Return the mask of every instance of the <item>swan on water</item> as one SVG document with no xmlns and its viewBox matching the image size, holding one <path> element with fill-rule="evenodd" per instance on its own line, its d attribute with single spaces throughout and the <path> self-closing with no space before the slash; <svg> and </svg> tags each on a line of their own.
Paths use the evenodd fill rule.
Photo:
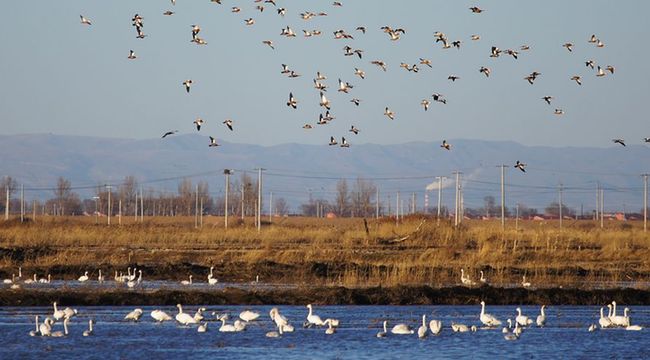
<svg viewBox="0 0 650 360">
<path fill-rule="evenodd" d="M 442 322 L 439 320 L 431 320 L 429 323 L 429 329 L 433 335 L 439 335 L 442 329 Z"/>
<path fill-rule="evenodd" d="M 43 323 L 39 325 L 39 332 L 41 336 L 50 336 L 51 332 L 51 326 L 54 322 L 55 321 L 48 317 L 47 316 Z"/>
<path fill-rule="evenodd" d="M 207 332 L 208 328 L 208 324 L 207 322 L 203 322 L 205 323 L 199 325 L 197 329 L 197 332 L 202 333 Z"/>
<path fill-rule="evenodd" d="M 104 282 L 104 275 L 102 275 L 102 272 L 100 268 L 98 271 L 98 276 L 97 281 L 101 283 Z"/>
<path fill-rule="evenodd" d="M 137 270 L 136 272 L 137 268 L 135 266 L 133 269 L 133 273 L 128 275 L 127 280 L 133 281 L 134 279 L 135 281 Z"/>
<path fill-rule="evenodd" d="M 37 314 L 35 317 L 35 330 L 30 331 L 29 334 L 31 336 L 35 336 L 40 335 L 39 326 L 39 317 Z"/>
<path fill-rule="evenodd" d="M 42 284 L 50 283 L 51 281 L 51 275 L 49 274 L 48 273 L 47 278 L 43 278 L 39 279 L 39 281 L 38 282 Z"/>
<path fill-rule="evenodd" d="M 238 319 L 236 320 L 235 320 L 233 325 L 235 328 L 235 329 L 237 332 L 246 330 L 246 324 L 245 322 Z"/>
<path fill-rule="evenodd" d="M 626 326 L 626 321 L 625 316 L 617 315 L 616 314 L 616 305 L 617 305 L 615 301 L 612 301 L 611 306 L 612 304 L 612 313 L 610 317 L 610 319 L 615 326 Z"/>
<path fill-rule="evenodd" d="M 395 324 L 391 330 L 392 335 L 393 334 L 401 335 L 410 334 L 414 334 L 415 331 L 410 328 L 407 324 L 399 323 L 401 324 Z"/>
<path fill-rule="evenodd" d="M 307 318 L 307 323 L 310 325 L 323 326 L 324 324 L 323 320 L 317 315 L 313 314 L 312 304 L 309 304 L 306 306 L 309 310 Z"/>
<path fill-rule="evenodd" d="M 213 272 L 214 266 L 211 266 L 210 268 L 210 272 L 208 276 L 208 284 L 210 285 L 214 285 L 218 283 L 218 280 L 215 278 L 214 277 Z"/>
<path fill-rule="evenodd" d="M 602 306 L 600 309 L 600 313 L 599 324 L 601 328 L 608 328 L 612 326 L 612 323 L 609 317 L 605 317 L 604 314 L 604 309 Z"/>
<path fill-rule="evenodd" d="M 537 316 L 536 320 L 536 324 L 538 327 L 542 327 L 544 326 L 546 321 L 545 311 L 545 305 L 542 305 L 540 309 L 540 315 Z"/>
<path fill-rule="evenodd" d="M 418 337 L 419 338 L 425 338 L 427 334 L 426 317 L 426 315 L 423 315 L 422 318 L 422 324 L 418 329 L 418 333 L 417 331 Z"/>
<path fill-rule="evenodd" d="M 260 314 L 260 313 L 249 310 L 244 310 L 239 314 L 239 318 L 247 322 L 252 321 L 253 321 L 259 318 Z"/>
<path fill-rule="evenodd" d="M 90 318 L 88 322 L 89 328 L 82 333 L 83 336 L 85 337 L 90 336 L 92 335 L 94 330 L 93 329 L 93 325 L 94 321 L 91 319 Z"/>
<path fill-rule="evenodd" d="M 39 282 L 37 280 L 37 276 L 34 272 L 33 277 L 33 278 L 28 279 L 24 280 L 24 283 L 27 284 L 31 284 Z"/>
<path fill-rule="evenodd" d="M 515 336 L 520 336 L 523 331 L 523 328 L 518 325 L 521 325 L 517 322 L 515 322 L 515 328 L 513 330 L 513 334 L 517 335 Z"/>
<path fill-rule="evenodd" d="M 278 308 L 275 307 L 270 310 L 269 314 L 273 322 L 274 321 L 275 322 L 277 327 L 283 332 L 281 333 L 287 332 L 291 332 L 295 331 L 293 326 L 289 324 L 288 320 L 285 316 L 281 315 L 278 309 Z"/>
<path fill-rule="evenodd" d="M 163 311 L 158 309 L 152 311 L 151 312 L 150 316 L 155 320 L 158 322 L 169 321 L 173 320 L 173 319 L 170 315 Z"/>
<path fill-rule="evenodd" d="M 192 277 L 194 276 L 190 275 L 189 276 L 189 280 L 182 280 L 181 283 L 183 285 L 192 285 Z"/>
<path fill-rule="evenodd" d="M 79 282 L 84 282 L 88 280 L 89 279 L 88 275 L 88 271 L 85 271 L 84 275 L 80 276 L 78 279 Z"/>
<path fill-rule="evenodd" d="M 622 326 L 627 327 L 631 326 L 630 325 L 630 319 L 629 315 L 630 309 L 626 307 L 624 310 L 624 314 L 623 316 L 624 320 Z"/>
<path fill-rule="evenodd" d="M 77 309 L 73 309 L 69 307 L 67 307 L 63 310 L 64 314 L 64 318 L 71 318 L 77 315 L 78 312 Z"/>
<path fill-rule="evenodd" d="M 270 331 L 265 334 L 266 337 L 272 338 L 276 338 L 280 337 L 283 333 L 282 327 L 278 327 L 277 329 L 279 330 L 275 331 Z"/>
<path fill-rule="evenodd" d="M 178 312 L 178 313 L 175 317 L 176 321 L 184 325 L 194 324 L 198 322 L 189 314 L 183 312 L 181 304 L 177 304 Z"/>
<path fill-rule="evenodd" d="M 598 329 L 596 325 L 595 324 L 591 324 L 588 329 L 588 332 L 593 332 L 597 330 Z"/>
<path fill-rule="evenodd" d="M 383 321 L 383 331 L 378 332 L 376 335 L 376 337 L 381 338 L 386 337 L 387 333 L 387 321 Z"/>
<path fill-rule="evenodd" d="M 59 331 L 51 332 L 50 335 L 52 337 L 63 337 L 68 335 L 68 324 L 69 320 L 67 317 L 63 322 L 64 331 L 63 332 Z"/>
<path fill-rule="evenodd" d="M 328 318 L 323 322 L 326 323 L 328 322 L 331 323 L 332 327 L 339 327 L 340 321 L 339 319 L 332 318 Z"/>
<path fill-rule="evenodd" d="M 328 327 L 325 332 L 325 334 L 330 335 L 335 333 L 336 332 L 336 328 L 332 326 L 332 321 L 331 319 L 327 319 L 324 323 L 325 323 L 329 326 Z"/>
<path fill-rule="evenodd" d="M 509 333 L 511 328 L 512 328 L 512 323 L 511 319 L 508 318 L 507 321 L 508 326 L 507 327 L 503 327 L 502 332 L 503 333 Z"/>
<path fill-rule="evenodd" d="M 533 321 L 528 317 L 524 315 L 522 315 L 522 311 L 520 307 L 517 307 L 516 310 L 518 314 L 515 319 L 516 323 L 522 326 L 523 327 L 531 325 Z"/>
<path fill-rule="evenodd" d="M 127 286 L 130 288 L 132 288 L 134 287 L 142 282 L 142 270 L 138 270 L 139 274 L 138 278 L 136 279 L 131 279 L 127 282 Z M 135 272 L 134 270 L 134 274 L 135 276 Z"/>
<path fill-rule="evenodd" d="M 203 308 L 199 308 L 193 317 L 197 322 L 197 323 L 204 319 L 203 312 L 206 311 L 206 308 L 202 307 Z"/>
<path fill-rule="evenodd" d="M 462 333 L 472 331 L 472 332 L 476 332 L 477 330 L 476 326 L 472 325 L 473 326 L 469 327 L 466 325 L 452 322 L 451 326 L 453 331 L 456 332 L 460 332 Z"/>
<path fill-rule="evenodd" d="M 128 321 L 132 321 L 137 322 L 141 317 L 143 313 L 143 310 L 139 308 L 136 308 L 125 316 L 124 319 Z"/>
<path fill-rule="evenodd" d="M 5 279 L 3 280 L 3 284 L 13 284 L 15 281 L 15 274 L 12 274 L 12 278 L 10 279 Z"/>
<path fill-rule="evenodd" d="M 630 331 L 639 331 L 643 329 L 643 327 L 638 325 L 632 325 L 625 327 L 625 330 Z"/>
<path fill-rule="evenodd" d="M 480 277 L 479 281 L 484 284 L 487 284 L 487 278 L 484 277 L 484 273 L 481 269 L 480 273 Z"/>
<path fill-rule="evenodd" d="M 489 327 L 494 327 L 499 326 L 501 325 L 501 321 L 499 320 L 494 316 L 490 314 L 485 312 L 485 302 L 481 300 L 481 306 L 480 321 L 485 325 Z"/>
<path fill-rule="evenodd" d="M 54 310 L 53 315 L 54 320 L 58 320 L 57 321 L 61 319 L 65 316 L 65 314 L 63 310 L 58 310 L 57 306 L 57 302 L 53 302 L 53 306 Z"/>
<path fill-rule="evenodd" d="M 219 329 L 220 332 L 236 332 L 237 330 L 234 325 L 230 324 L 226 324 L 226 320 L 223 316 L 221 319 L 222 324 L 220 328 Z"/>
</svg>

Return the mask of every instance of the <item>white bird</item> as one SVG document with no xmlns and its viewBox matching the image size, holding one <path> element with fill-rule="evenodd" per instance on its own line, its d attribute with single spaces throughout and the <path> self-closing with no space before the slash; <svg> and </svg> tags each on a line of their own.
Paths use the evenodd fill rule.
<svg viewBox="0 0 650 360">
<path fill-rule="evenodd" d="M 515 322 L 515 326 L 513 332 L 515 335 L 520 336 L 523 330 L 519 325 L 519 323 L 517 322 Z"/>
<path fill-rule="evenodd" d="M 47 278 L 42 278 L 37 281 L 42 284 L 46 284 L 51 282 L 51 274 L 49 274 L 48 273 Z"/>
<path fill-rule="evenodd" d="M 593 331 L 597 330 L 597 326 L 595 324 L 591 324 L 588 328 L 588 332 L 595 332 Z"/>
<path fill-rule="evenodd" d="M 190 275 L 189 276 L 189 280 L 182 280 L 180 283 L 183 285 L 192 285 L 192 277 L 194 276 Z M 213 139 L 211 136 L 211 140 Z"/>
<path fill-rule="evenodd" d="M 313 311 L 312 304 L 309 304 L 306 306 L 309 310 L 307 317 L 307 321 L 310 325 L 323 326 L 324 324 L 323 320 L 317 315 L 313 314 Z"/>
<path fill-rule="evenodd" d="M 270 331 L 265 334 L 266 337 L 271 338 L 276 338 L 280 337 L 283 333 L 282 327 L 278 326 L 277 329 L 277 331 Z"/>
<path fill-rule="evenodd" d="M 202 333 L 207 332 L 208 328 L 208 323 L 206 322 L 204 323 L 199 325 L 197 329 L 197 332 Z"/>
<path fill-rule="evenodd" d="M 199 308 L 193 317 L 196 321 L 197 323 L 204 319 L 203 315 L 202 314 L 205 310 L 206 312 L 206 308 Z"/>
<path fill-rule="evenodd" d="M 260 314 L 260 313 L 248 310 L 244 310 L 239 314 L 239 318 L 247 322 L 252 321 L 253 321 L 259 318 Z"/>
<path fill-rule="evenodd" d="M 31 336 L 35 336 L 40 335 L 39 326 L 39 317 L 37 314 L 35 317 L 35 330 L 30 331 L 29 334 Z"/>
<path fill-rule="evenodd" d="M 80 276 L 78 279 L 79 282 L 84 282 L 88 280 L 89 279 L 88 275 L 88 271 L 85 271 L 84 275 Z"/>
<path fill-rule="evenodd" d="M 49 336 L 54 337 L 64 337 L 68 335 L 68 326 L 69 319 L 65 318 L 63 324 L 64 330 L 63 332 L 59 331 L 53 332 L 50 333 Z"/>
<path fill-rule="evenodd" d="M 389 119 L 394 120 L 394 116 L 395 116 L 394 112 L 392 111 L 387 107 L 385 109 L 384 115 L 388 117 Z"/>
<path fill-rule="evenodd" d="M 175 317 L 176 321 L 184 325 L 194 324 L 198 322 L 192 316 L 188 314 L 183 312 L 181 304 L 177 304 L 178 312 L 178 313 Z"/>
<path fill-rule="evenodd" d="M 439 320 L 431 320 L 429 323 L 429 329 L 433 335 L 439 335 L 442 329 L 442 322 Z"/>
<path fill-rule="evenodd" d="M 289 95 L 289 99 L 286 105 L 291 107 L 294 109 L 298 108 L 297 107 L 297 104 L 298 102 L 292 94 L 291 91 Z"/>
<path fill-rule="evenodd" d="M 625 330 L 630 331 L 639 331 L 643 329 L 643 327 L 638 325 L 630 325 L 626 327 L 625 326 Z"/>
<path fill-rule="evenodd" d="M 192 124 L 196 125 L 197 131 L 200 131 L 201 126 L 203 125 L 205 121 L 203 119 L 199 118 L 198 118 L 192 122 L 194 123 Z"/>
<path fill-rule="evenodd" d="M 600 309 L 600 313 L 599 324 L 601 328 L 608 328 L 612 326 L 612 324 L 611 320 L 607 317 L 605 317 L 603 312 L 605 308 L 601 307 Z"/>
<path fill-rule="evenodd" d="M 12 278 L 10 279 L 5 279 L 3 280 L 3 284 L 13 284 L 15 280 L 15 274 L 12 274 Z"/>
<path fill-rule="evenodd" d="M 612 304 L 612 314 L 610 317 L 611 322 L 616 326 L 626 326 L 626 321 L 625 316 L 617 315 L 616 314 L 616 301 L 612 301 L 611 306 Z"/>
<path fill-rule="evenodd" d="M 51 326 L 54 321 L 51 318 L 47 317 L 42 324 L 39 325 L 39 332 L 41 336 L 50 336 L 51 332 Z"/>
<path fill-rule="evenodd" d="M 522 284 L 521 282 L 522 287 L 527 288 L 531 287 L 531 283 L 526 281 L 526 277 L 524 274 L 522 278 Z"/>
<path fill-rule="evenodd" d="M 468 275 L 466 278 L 463 267 L 462 269 L 461 267 L 461 282 L 463 285 L 470 286 L 475 286 L 476 284 L 476 282 L 470 279 Z M 444 145 L 450 145 L 443 140 L 443 145 L 442 144 L 441 147 L 445 147 L 447 149 L 449 148 L 445 146 Z"/>
<path fill-rule="evenodd" d="M 101 283 L 104 282 L 104 275 L 103 277 L 102 272 L 100 268 L 98 271 L 98 276 L 97 281 Z M 48 275 L 49 277 L 49 274 Z"/>
<path fill-rule="evenodd" d="M 228 324 L 226 324 L 226 319 L 227 318 L 223 317 L 219 320 L 223 323 L 219 329 L 220 332 L 236 332 L 237 330 L 234 325 Z"/>
<path fill-rule="evenodd" d="M 387 321 L 383 321 L 383 331 L 378 332 L 376 335 L 376 337 L 381 338 L 386 337 L 387 333 Z"/>
<path fill-rule="evenodd" d="M 516 310 L 518 314 L 515 319 L 516 323 L 524 327 L 531 325 L 533 321 L 528 317 L 524 315 L 522 315 L 522 311 L 520 307 L 517 307 Z"/>
<path fill-rule="evenodd" d="M 325 323 L 329 326 L 328 327 L 325 332 L 325 334 L 330 335 L 334 334 L 336 332 L 336 328 L 332 325 L 333 319 L 326 319 Z"/>
<path fill-rule="evenodd" d="M 536 323 L 538 327 L 542 327 L 545 326 L 546 319 L 545 312 L 545 305 L 542 305 L 540 309 L 540 315 L 538 315 L 536 319 Z"/>
<path fill-rule="evenodd" d="M 80 15 L 80 22 L 85 25 L 92 25 L 90 21 L 85 17 L 82 15 Z"/>
<path fill-rule="evenodd" d="M 269 314 L 271 318 L 271 320 L 275 322 L 277 327 L 282 332 L 291 332 L 295 331 L 293 326 L 289 324 L 288 320 L 285 316 L 281 315 L 278 309 L 278 308 L 275 307 L 270 310 Z"/>
<path fill-rule="evenodd" d="M 468 327 L 467 325 L 455 323 L 453 321 L 451 325 L 453 333 L 454 332 L 469 332 L 470 330 L 475 331 L 475 326 L 472 326 L 472 328 Z"/>
<path fill-rule="evenodd" d="M 139 308 L 136 308 L 125 316 L 123 320 L 138 322 L 141 317 L 143 313 L 143 310 Z"/>
<path fill-rule="evenodd" d="M 319 105 L 324 107 L 328 110 L 330 110 L 330 105 L 331 105 L 329 101 L 326 97 L 323 92 L 320 92 L 320 101 Z"/>
<path fill-rule="evenodd" d="M 63 310 L 64 314 L 64 318 L 71 318 L 75 316 L 78 312 L 76 309 L 73 309 L 69 307 L 67 307 Z"/>
<path fill-rule="evenodd" d="M 138 58 L 137 57 L 137 56 L 133 50 L 130 50 L 130 52 L 128 56 L 126 57 L 131 60 Z"/>
<path fill-rule="evenodd" d="M 490 314 L 485 312 L 485 302 L 481 300 L 481 312 L 479 317 L 481 322 L 485 325 L 489 327 L 493 327 L 500 326 L 502 322 L 497 319 L 497 318 Z"/>
<path fill-rule="evenodd" d="M 167 321 L 171 321 L 172 317 L 162 310 L 157 309 L 152 311 L 151 312 L 150 316 L 155 320 L 159 322 Z"/>
<path fill-rule="evenodd" d="M 188 79 L 184 81 L 183 81 L 182 85 L 183 84 L 185 88 L 187 93 L 189 93 L 191 88 L 192 83 L 193 85 L 193 80 L 189 79 Z"/>
<path fill-rule="evenodd" d="M 82 333 L 83 336 L 85 337 L 90 336 L 92 335 L 94 330 L 93 329 L 93 323 L 94 323 L 92 319 L 89 319 L 89 328 Z"/>
<path fill-rule="evenodd" d="M 208 275 L 208 284 L 213 285 L 217 284 L 218 282 L 219 281 L 215 278 L 214 277 L 213 272 L 214 266 L 211 266 L 210 268 L 210 272 Z"/>
<path fill-rule="evenodd" d="M 234 326 L 236 332 L 244 331 L 246 328 L 246 322 L 244 322 L 238 319 L 237 318 L 234 322 L 233 326 Z"/>
<path fill-rule="evenodd" d="M 418 329 L 418 338 L 425 338 L 427 334 L 426 317 L 426 315 L 423 315 L 422 318 L 422 324 Z"/>
<path fill-rule="evenodd" d="M 58 310 L 57 306 L 57 302 L 53 302 L 53 306 L 54 310 L 53 314 L 54 320 L 59 320 L 65 316 L 65 314 L 63 310 Z"/>
<path fill-rule="evenodd" d="M 480 277 L 479 281 L 484 284 L 488 283 L 487 282 L 487 279 L 484 277 L 484 273 L 481 269 L 480 273 Z"/>
<path fill-rule="evenodd" d="M 409 334 L 414 334 L 414 330 L 413 330 L 406 324 L 401 323 L 396 325 L 391 329 L 391 333 L 394 334 L 402 335 Z"/>
</svg>

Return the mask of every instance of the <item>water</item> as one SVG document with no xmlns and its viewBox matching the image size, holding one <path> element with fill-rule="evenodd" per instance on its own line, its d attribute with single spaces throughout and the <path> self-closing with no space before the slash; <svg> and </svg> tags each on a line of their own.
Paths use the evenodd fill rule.
<svg viewBox="0 0 650 360">
<path fill-rule="evenodd" d="M 632 323 L 644 326 L 643 331 L 626 331 L 622 329 L 605 329 L 591 333 L 587 331 L 589 324 L 598 322 L 599 308 L 591 306 L 554 306 L 547 309 L 547 327 L 526 329 L 518 341 L 505 341 L 501 329 L 493 330 L 480 329 L 475 333 L 453 333 L 450 328 L 451 321 L 471 325 L 480 325 L 478 318 L 481 306 L 315 306 L 313 311 L 324 319 L 328 317 L 340 319 L 341 325 L 335 335 L 326 335 L 324 329 L 316 328 L 306 329 L 301 327 L 308 310 L 302 306 L 279 306 L 280 310 L 297 329 L 294 333 L 285 334 L 280 338 L 266 338 L 264 333 L 274 329 L 268 315 L 271 306 L 207 306 L 206 319 L 214 320 L 211 311 L 230 314 L 229 324 L 244 309 L 259 311 L 262 315 L 258 321 L 251 323 L 245 332 L 223 333 L 217 331 L 221 323 L 210 321 L 208 333 L 197 333 L 196 326 L 184 327 L 172 322 L 154 323 L 149 314 L 154 308 L 161 308 L 173 316 L 177 313 L 175 307 L 143 307 L 144 313 L 140 323 L 127 323 L 121 319 L 135 307 L 78 307 L 79 314 L 69 324 L 70 336 L 63 338 L 31 337 L 27 333 L 34 328 L 34 315 L 52 314 L 52 307 L 0 308 L 0 359 L 50 358 L 101 359 L 175 358 L 210 359 L 218 358 L 291 359 L 388 359 L 421 357 L 440 358 L 642 358 L 650 353 L 650 307 L 632 307 Z M 443 321 L 444 328 L 441 334 L 421 340 L 415 335 L 389 335 L 383 339 L 375 337 L 385 319 L 389 321 L 389 328 L 399 322 L 407 323 L 417 330 L 423 314 Z M 488 306 L 487 311 L 503 321 L 509 317 L 514 319 L 516 306 Z M 81 337 L 90 317 L 96 321 L 94 336 Z M 538 307 L 523 306 L 523 313 L 535 319 L 539 311 Z M 186 306 L 183 311 L 193 314 L 199 306 Z M 52 330 L 63 330 L 62 325 L 58 322 Z"/>
</svg>

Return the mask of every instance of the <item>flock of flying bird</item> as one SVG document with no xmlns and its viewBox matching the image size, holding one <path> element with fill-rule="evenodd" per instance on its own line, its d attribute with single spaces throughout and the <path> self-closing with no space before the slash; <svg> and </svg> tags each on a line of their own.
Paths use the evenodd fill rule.
<svg viewBox="0 0 650 360">
<path fill-rule="evenodd" d="M 332 104 L 326 95 L 328 86 L 323 83 L 328 78 L 318 71 L 313 81 L 314 88 L 319 91 L 320 100 L 319 105 L 326 110 L 325 115 L 320 114 L 316 125 L 325 125 L 336 118 L 330 112 Z M 517 60 L 522 53 L 532 50 L 530 45 L 521 45 L 518 50 L 510 49 L 503 50 L 496 46 L 491 47 L 489 58 L 497 58 L 505 54 Z M 443 49 L 455 48 L 460 50 L 463 40 L 449 40 L 445 33 L 437 31 L 433 34 L 436 44 L 441 43 Z M 615 68 L 611 65 L 602 66 L 590 59 L 585 61 L 585 66 L 594 70 L 597 78 L 614 74 Z M 256 10 L 261 13 L 269 6 L 274 6 L 278 16 L 285 17 L 288 9 L 278 6 L 274 0 L 254 0 Z M 404 29 L 384 26 L 379 29 L 387 34 L 389 41 L 397 41 L 408 32 Z M 418 64 L 401 63 L 400 67 L 410 72 L 420 72 L 419 64 L 433 69 L 432 61 L 421 57 Z M 191 41 L 197 45 L 208 45 L 207 41 L 199 36 L 202 28 L 198 25 L 191 24 Z M 142 16 L 135 14 L 131 21 L 140 40 L 148 36 L 143 33 L 144 24 Z M 343 56 L 356 56 L 361 60 L 364 55 L 364 50 L 345 45 Z M 342 135 L 340 143 L 335 136 L 330 136 L 329 146 L 351 147 L 349 141 Z M 304 11 L 299 16 L 306 21 L 322 16 L 329 16 L 326 12 L 316 12 Z M 332 31 L 335 39 L 353 40 L 355 36 L 342 29 Z M 296 78 L 302 75 L 283 63 L 281 73 L 290 78 Z M 347 94 L 353 89 L 353 85 L 338 78 L 338 91 Z M 294 93 L 290 92 L 286 104 L 289 108 L 297 109 L 299 102 Z M 605 47 L 604 42 L 594 34 L 586 41 L 597 48 Z M 289 38 L 297 37 L 296 33 L 289 25 L 281 29 L 280 35 Z M 542 74 L 536 70 L 522 78 L 532 85 Z M 447 105 L 447 100 L 443 94 L 433 93 L 431 97 L 433 102 Z M 373 60 L 369 62 L 385 72 L 388 68 L 387 62 L 380 60 Z M 303 30 L 304 37 L 320 36 L 324 31 L 316 30 Z M 396 113 L 386 106 L 383 114 L 390 120 L 396 119 Z M 354 67 L 354 74 L 362 80 L 366 78 L 366 72 L 358 67 Z M 490 78 L 492 71 L 488 66 L 481 66 L 479 72 Z M 193 79 L 187 79 L 181 83 L 189 95 Z M 420 104 L 426 112 L 432 104 L 430 99 L 423 99 Z M 573 53 L 575 45 L 571 42 L 566 42 L 563 46 L 569 53 Z M 194 122 L 198 132 L 205 122 L 202 118 L 197 118 Z M 569 79 L 582 86 L 582 76 L 572 75 Z M 474 14 L 481 14 L 486 10 L 473 6 L 468 9 Z M 550 105 L 555 98 L 551 95 L 544 95 L 541 99 Z M 232 132 L 234 122 L 231 118 L 222 121 Z M 452 145 L 444 139 L 440 148 L 451 151 Z M 274 40 L 265 40 L 261 42 L 275 51 Z M 356 136 L 361 131 L 352 124 L 348 131 Z M 255 20 L 251 17 L 244 20 L 245 26 L 254 26 Z M 526 164 L 518 161 L 514 166 L 524 172 Z M 365 26 L 359 26 L 354 30 L 363 35 L 367 30 Z M 479 41 L 482 37 L 478 34 L 471 34 L 470 41 Z M 219 146 L 215 138 L 211 136 L 209 146 L 214 147 Z M 242 8 L 233 5 L 231 13 L 242 13 Z M 349 100 L 358 107 L 362 100 L 356 97 Z M 453 74 L 448 76 L 448 80 L 455 82 L 461 78 Z M 616 138 L 613 142 L 626 147 L 625 140 Z M 82 15 L 81 24 L 91 25 L 90 20 Z M 132 60 L 138 58 L 132 49 L 127 57 Z M 554 114 L 563 116 L 564 110 L 556 107 Z M 163 133 L 163 138 L 175 134 L 178 130 Z M 338 8 L 343 6 L 342 2 L 336 1 L 331 5 Z M 303 129 L 312 129 L 314 125 L 308 124 L 303 125 Z M 168 16 L 174 15 L 174 11 L 166 11 L 162 14 Z M 221 4 L 221 0 L 211 0 L 211 2 Z M 645 143 L 650 143 L 650 138 L 644 138 Z M 170 2 L 175 6 L 176 0 Z"/>
</svg>

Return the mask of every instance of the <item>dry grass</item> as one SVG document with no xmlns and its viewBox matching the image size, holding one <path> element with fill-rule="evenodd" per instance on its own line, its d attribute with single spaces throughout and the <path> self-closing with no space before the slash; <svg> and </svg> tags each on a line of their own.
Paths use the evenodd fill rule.
<svg viewBox="0 0 650 360">
<path fill-rule="evenodd" d="M 84 268 L 91 270 L 101 267 L 106 271 L 121 270 L 135 263 L 149 269 L 150 276 L 165 278 L 178 276 L 179 268 L 203 276 L 204 269 L 214 264 L 221 279 L 235 281 L 247 281 L 259 273 L 266 281 L 364 287 L 369 286 L 419 285 L 424 284 L 439 286 L 459 283 L 459 268 L 464 268 L 475 280 L 482 269 L 491 283 L 505 286 L 519 283 L 523 274 L 536 286 L 579 286 L 603 284 L 616 281 L 645 282 L 650 274 L 650 237 L 643 232 L 642 224 L 611 222 L 603 230 L 590 220 L 568 223 L 561 231 L 556 222 L 520 221 L 518 231 L 510 223 L 503 232 L 498 221 L 469 221 L 457 229 L 445 221 L 438 222 L 434 219 L 410 218 L 397 225 L 393 219 L 368 220 L 368 233 L 361 219 L 277 218 L 258 232 L 253 225 L 253 219 L 233 220 L 227 230 L 223 226 L 223 218 L 205 217 L 203 228 L 194 229 L 194 218 L 169 217 L 147 218 L 141 225 L 125 218 L 121 226 L 94 225 L 94 218 L 44 218 L 25 224 L 12 221 L 0 223 L 0 271 L 9 276 L 19 264 L 28 271 L 50 272 L 56 270 L 62 275 L 71 277 Z M 406 235 L 411 235 L 405 240 L 393 243 Z"/>
</svg>

